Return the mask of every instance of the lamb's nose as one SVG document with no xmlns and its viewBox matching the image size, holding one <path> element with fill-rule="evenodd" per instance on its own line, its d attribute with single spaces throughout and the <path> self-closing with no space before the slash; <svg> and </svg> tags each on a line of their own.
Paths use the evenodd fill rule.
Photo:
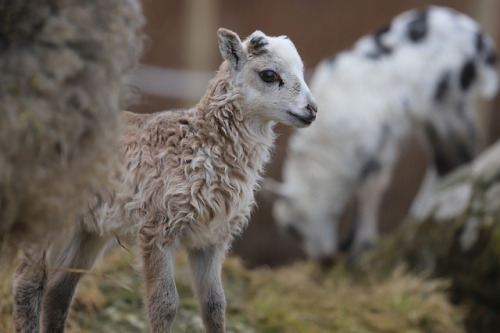
<svg viewBox="0 0 500 333">
<path fill-rule="evenodd" d="M 313 118 L 316 118 L 317 112 L 317 106 L 314 104 L 308 104 L 306 107 L 306 108 L 310 113 Z"/>
</svg>

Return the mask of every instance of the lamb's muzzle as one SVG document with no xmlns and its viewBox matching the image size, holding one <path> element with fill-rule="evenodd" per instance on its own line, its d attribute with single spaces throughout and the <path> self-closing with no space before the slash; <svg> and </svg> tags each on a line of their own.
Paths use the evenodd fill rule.
<svg viewBox="0 0 500 333">
<path fill-rule="evenodd" d="M 316 119 L 317 111 L 317 107 L 314 103 L 314 105 L 308 104 L 306 107 L 306 109 L 310 112 L 311 116 L 313 119 L 314 120 Z"/>
</svg>

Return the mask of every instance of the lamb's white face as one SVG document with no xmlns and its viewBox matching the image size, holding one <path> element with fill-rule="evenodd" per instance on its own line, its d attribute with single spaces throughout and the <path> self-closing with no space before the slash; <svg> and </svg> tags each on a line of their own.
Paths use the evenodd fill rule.
<svg viewBox="0 0 500 333">
<path fill-rule="evenodd" d="M 235 74 L 237 83 L 242 91 L 244 97 L 245 109 L 264 120 L 275 121 L 297 127 L 307 127 L 316 119 L 317 105 L 304 79 L 304 67 L 300 57 L 293 43 L 286 36 L 270 37 L 259 31 L 254 32 L 242 43 L 236 34 L 224 29 L 219 29 L 220 48 L 223 56 L 232 66 Z"/>
</svg>

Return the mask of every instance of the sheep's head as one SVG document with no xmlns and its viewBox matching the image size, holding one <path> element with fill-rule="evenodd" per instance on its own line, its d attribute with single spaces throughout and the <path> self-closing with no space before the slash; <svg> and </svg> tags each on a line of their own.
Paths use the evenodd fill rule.
<svg viewBox="0 0 500 333">
<path fill-rule="evenodd" d="M 263 189 L 266 194 L 272 196 L 274 200 L 272 211 L 272 215 L 274 220 L 281 231 L 290 236 L 299 243 L 309 258 L 315 259 L 326 265 L 332 264 L 338 250 L 338 242 L 336 222 L 332 213 L 323 207 L 327 202 L 321 198 L 321 193 L 313 193 L 315 188 L 307 185 L 300 187 L 300 191 L 291 189 L 299 184 L 290 182 L 280 183 L 272 179 L 267 179 L 263 184 Z"/>
<path fill-rule="evenodd" d="M 307 127 L 316 119 L 317 108 L 316 103 L 304 79 L 303 73 L 304 67 L 300 57 L 293 43 L 286 36 L 270 37 L 259 31 L 255 32 L 242 42 L 235 32 L 220 28 L 218 32 L 220 50 L 223 57 L 230 65 L 236 78 L 236 83 L 240 88 L 244 97 L 245 109 L 264 120 L 275 121 L 297 127 Z"/>
</svg>

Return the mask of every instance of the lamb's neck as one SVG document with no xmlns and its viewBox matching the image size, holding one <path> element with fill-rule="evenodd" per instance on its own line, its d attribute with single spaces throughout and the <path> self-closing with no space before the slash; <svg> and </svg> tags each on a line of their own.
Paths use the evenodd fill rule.
<svg viewBox="0 0 500 333">
<path fill-rule="evenodd" d="M 215 137 L 203 141 L 219 145 L 228 146 L 232 146 L 234 151 L 238 153 L 238 159 L 253 161 L 252 163 L 260 173 L 264 165 L 269 160 L 270 151 L 275 139 L 272 122 L 250 115 L 244 109 L 243 97 L 240 89 L 236 83 L 231 69 L 225 61 L 221 66 L 215 78 L 211 80 L 204 96 L 200 101 L 196 108 L 196 118 L 205 129 L 212 129 L 208 132 Z"/>
</svg>

